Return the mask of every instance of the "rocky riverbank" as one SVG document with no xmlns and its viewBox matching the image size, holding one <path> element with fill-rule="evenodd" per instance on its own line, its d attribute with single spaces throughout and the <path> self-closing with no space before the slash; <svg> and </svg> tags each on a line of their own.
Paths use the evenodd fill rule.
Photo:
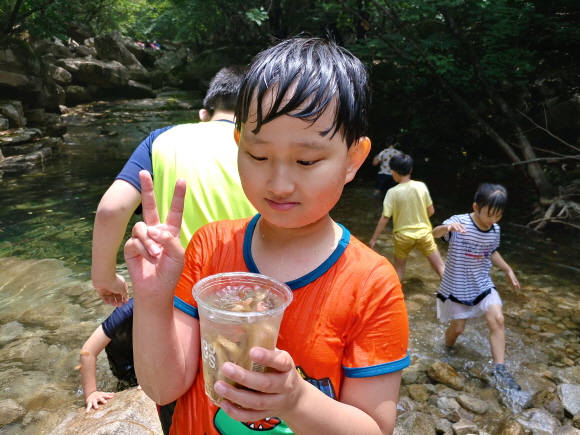
<svg viewBox="0 0 580 435">
<path fill-rule="evenodd" d="M 170 89 L 182 89 L 189 90 L 202 88 L 218 69 L 233 62 L 226 51 L 219 53 L 196 53 L 184 43 L 177 42 L 165 43 L 162 50 L 146 47 L 116 32 L 93 36 L 77 29 L 68 41 L 42 39 L 31 42 L 0 36 L 0 179 L 3 172 L 26 172 L 41 167 L 46 159 L 59 155 L 66 130 L 60 116 L 68 112 L 69 107 L 102 99 L 126 97 L 135 99 L 154 98 L 161 92 Z"/>
</svg>

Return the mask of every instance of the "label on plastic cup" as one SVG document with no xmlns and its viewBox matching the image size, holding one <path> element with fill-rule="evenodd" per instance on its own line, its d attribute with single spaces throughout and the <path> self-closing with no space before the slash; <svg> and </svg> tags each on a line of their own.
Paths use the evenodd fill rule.
<svg viewBox="0 0 580 435">
<path fill-rule="evenodd" d="M 216 381 L 221 380 L 237 387 L 241 387 L 222 374 L 221 367 L 224 362 L 231 362 L 249 370 L 262 373 L 267 369 L 262 365 L 251 361 L 248 354 L 251 348 L 257 346 L 271 350 L 275 349 L 278 333 L 284 310 L 292 300 L 292 292 L 286 284 L 264 275 L 241 272 L 233 272 L 209 276 L 196 283 L 192 292 L 198 306 L 201 342 L 202 366 L 206 392 L 213 404 L 218 404 L 222 399 L 213 388 Z"/>
</svg>

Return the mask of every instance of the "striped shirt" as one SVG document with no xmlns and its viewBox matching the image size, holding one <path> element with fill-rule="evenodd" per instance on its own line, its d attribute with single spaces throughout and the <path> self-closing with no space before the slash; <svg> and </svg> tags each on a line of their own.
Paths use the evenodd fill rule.
<svg viewBox="0 0 580 435">
<path fill-rule="evenodd" d="M 480 230 L 473 221 L 470 214 L 452 216 L 441 225 L 448 225 L 454 223 L 462 223 L 466 229 L 466 233 L 451 232 L 442 238 L 449 243 L 449 247 L 445 264 L 445 272 L 438 292 L 437 297 L 444 301 L 448 299 L 461 304 L 472 306 L 477 304 L 489 293 L 494 286 L 489 274 L 492 265 L 490 256 L 498 249 L 500 242 L 500 228 L 496 223 L 487 231 Z"/>
</svg>

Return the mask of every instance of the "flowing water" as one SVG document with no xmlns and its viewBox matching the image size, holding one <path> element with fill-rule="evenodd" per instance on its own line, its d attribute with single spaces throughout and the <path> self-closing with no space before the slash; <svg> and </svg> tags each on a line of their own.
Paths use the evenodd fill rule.
<svg viewBox="0 0 580 435">
<path fill-rule="evenodd" d="M 11 398 L 21 406 L 20 417 L 0 430 L 6 434 L 39 434 L 54 426 L 67 411 L 84 405 L 77 367 L 81 345 L 113 309 L 101 303 L 90 283 L 90 265 L 92 225 L 98 201 L 134 149 L 149 132 L 168 125 L 198 120 L 195 108 L 200 108 L 199 96 L 189 93 L 166 93 L 153 100 L 102 102 L 78 107 L 64 117 L 68 126 L 67 143 L 63 156 L 51 160 L 35 172 L 23 175 L 5 174 L 0 183 L 0 403 Z M 530 393 L 552 385 L 551 377 L 559 369 L 580 363 L 580 287 L 580 255 L 571 239 L 551 240 L 518 226 L 517 213 L 507 214 L 501 223 L 503 233 L 500 251 L 516 272 L 523 289 L 515 291 L 509 288 L 501 271 L 495 270 L 492 275 L 504 302 L 508 366 L 526 391 Z M 491 357 L 485 325 L 470 325 L 459 340 L 457 354 L 449 355 L 442 350 L 444 327 L 437 322 L 435 304 L 438 279 L 423 256 L 415 252 L 410 255 L 403 285 L 412 329 L 410 347 L 414 367 L 442 358 L 471 379 L 483 379 Z M 375 171 L 364 170 L 347 188 L 332 216 L 363 241 L 369 241 L 381 212 L 381 200 L 370 195 Z M 469 212 L 471 188 L 453 192 L 425 170 L 423 179 L 430 185 L 437 211 L 433 221 L 438 224 L 449 215 Z M 103 352 L 98 359 L 98 389 L 114 392 L 116 383 Z M 377 250 L 392 261 L 392 239 L 387 229 L 379 241 Z M 123 259 L 119 252 L 118 271 L 128 279 Z"/>
</svg>

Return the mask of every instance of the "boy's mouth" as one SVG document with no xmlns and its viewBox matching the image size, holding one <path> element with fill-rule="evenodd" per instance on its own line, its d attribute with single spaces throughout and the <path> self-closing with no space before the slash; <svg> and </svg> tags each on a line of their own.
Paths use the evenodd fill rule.
<svg viewBox="0 0 580 435">
<path fill-rule="evenodd" d="M 271 208 L 277 211 L 288 211 L 299 205 L 299 202 L 295 202 L 279 200 L 275 200 L 267 199 L 266 197 L 266 201 Z"/>
</svg>

